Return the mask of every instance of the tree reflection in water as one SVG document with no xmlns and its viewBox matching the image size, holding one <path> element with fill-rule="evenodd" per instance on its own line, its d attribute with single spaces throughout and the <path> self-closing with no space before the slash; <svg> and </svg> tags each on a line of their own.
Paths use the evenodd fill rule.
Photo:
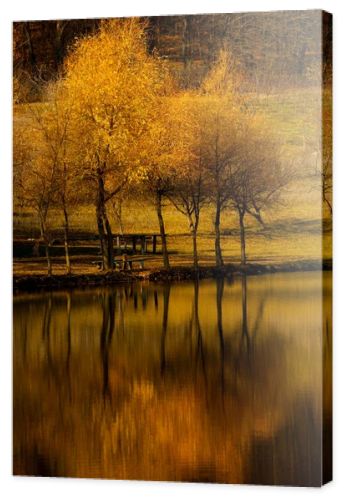
<svg viewBox="0 0 347 500">
<path fill-rule="evenodd" d="M 175 284 L 137 284 L 114 288 L 22 295 L 15 297 L 14 310 L 14 473 L 19 474 L 197 481 L 242 482 L 285 484 L 319 484 L 321 470 L 322 380 L 321 345 L 325 347 L 324 370 L 327 375 L 332 362 L 329 355 L 331 322 L 330 303 L 325 304 L 324 335 L 321 314 L 322 309 L 321 278 L 319 273 L 242 277 L 230 283 L 222 280 Z M 324 421 L 329 423 L 331 398 L 327 391 L 324 400 Z"/>
<path fill-rule="evenodd" d="M 115 304 L 116 294 L 113 292 L 108 293 L 104 292 L 102 295 L 102 308 L 103 314 L 102 325 L 100 333 L 100 349 L 102 364 L 103 381 L 102 386 L 102 391 L 104 402 L 107 398 L 111 400 L 111 394 L 109 384 L 109 356 L 115 325 Z"/>
<path fill-rule="evenodd" d="M 170 284 L 166 283 L 163 288 L 163 312 L 162 329 L 161 333 L 160 352 L 160 373 L 163 377 L 165 370 L 166 365 L 165 346 L 168 326 L 168 313 L 169 309 L 170 291 Z"/>
</svg>

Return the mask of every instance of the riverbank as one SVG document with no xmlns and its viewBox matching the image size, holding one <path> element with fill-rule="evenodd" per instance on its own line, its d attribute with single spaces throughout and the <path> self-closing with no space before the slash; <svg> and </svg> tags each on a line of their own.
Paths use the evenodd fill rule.
<svg viewBox="0 0 347 500">
<path fill-rule="evenodd" d="M 50 290 L 56 289 L 111 285 L 122 283 L 130 283 L 136 281 L 153 281 L 157 282 L 178 281 L 188 281 L 196 279 L 204 279 L 220 277 L 225 277 L 232 278 L 242 274 L 251 275 L 257 275 L 282 272 L 299 272 L 323 270 L 332 270 L 332 259 L 318 260 L 295 261 L 275 264 L 269 264 L 249 263 L 245 265 L 237 264 L 228 264 L 220 268 L 213 266 L 208 266 L 200 267 L 197 272 L 192 266 L 181 266 L 173 267 L 168 271 L 164 269 L 137 270 L 129 271 L 102 272 L 90 273 L 86 274 L 56 275 L 49 276 L 32 274 L 28 275 L 13 275 L 13 288 L 14 292 L 23 291 L 32 291 L 42 289 Z"/>
</svg>

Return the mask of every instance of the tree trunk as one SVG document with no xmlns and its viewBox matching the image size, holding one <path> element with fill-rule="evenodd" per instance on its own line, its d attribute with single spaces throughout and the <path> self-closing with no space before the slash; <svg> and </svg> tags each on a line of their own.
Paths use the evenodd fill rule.
<svg viewBox="0 0 347 500">
<path fill-rule="evenodd" d="M 162 194 L 158 191 L 156 194 L 156 209 L 159 225 L 162 244 L 163 261 L 164 267 L 167 271 L 168 270 L 170 269 L 169 258 L 168 254 L 166 236 L 164 222 L 162 214 Z"/>
<path fill-rule="evenodd" d="M 108 267 L 108 263 L 106 247 L 105 237 L 102 214 L 101 212 L 99 203 L 97 201 L 96 208 L 96 217 L 98 232 L 100 244 L 100 249 L 102 261 L 102 269 L 107 271 Z"/>
<path fill-rule="evenodd" d="M 64 215 L 64 242 L 65 254 L 66 266 L 67 274 L 71 274 L 71 265 L 69 251 L 69 220 L 67 211 L 65 205 L 63 209 Z"/>
<path fill-rule="evenodd" d="M 323 187 L 323 202 L 325 202 L 328 207 L 330 214 L 332 217 L 333 209 L 332 204 L 330 200 L 328 198 L 325 191 L 324 186 Z"/>
<path fill-rule="evenodd" d="M 52 274 L 52 266 L 50 254 L 50 246 L 48 241 L 46 244 L 46 254 L 47 266 L 47 270 L 48 276 L 51 276 Z"/>
<path fill-rule="evenodd" d="M 198 259 L 197 240 L 197 230 L 195 227 L 192 231 L 193 245 L 193 258 L 194 266 L 195 270 L 198 270 Z"/>
<path fill-rule="evenodd" d="M 110 224 L 107 215 L 105 201 L 105 194 L 104 183 L 102 173 L 100 169 L 98 171 L 98 191 L 96 199 L 96 217 L 99 237 L 100 243 L 100 247 L 102 258 L 103 270 L 108 270 L 113 269 L 114 264 L 113 247 L 113 237 Z"/>
<path fill-rule="evenodd" d="M 45 252 L 47 263 L 47 270 L 48 276 L 52 276 L 52 266 L 50 252 L 50 244 L 49 239 L 47 234 L 47 230 L 44 218 L 43 217 L 41 213 L 40 216 L 40 228 L 41 236 L 44 242 L 45 246 Z"/>
<path fill-rule="evenodd" d="M 64 30 L 67 23 L 65 21 L 57 20 L 59 21 L 55 21 L 53 40 L 54 46 L 55 64 L 57 72 L 58 71 L 63 60 L 64 51 L 62 39 Z"/>
<path fill-rule="evenodd" d="M 190 230 L 191 232 L 193 244 L 193 264 L 196 271 L 198 270 L 198 260 L 197 239 L 197 235 L 199 220 L 199 215 L 195 213 L 194 217 L 192 214 L 188 214 Z"/>
<path fill-rule="evenodd" d="M 241 254 L 241 264 L 246 264 L 246 240 L 245 235 L 244 216 L 244 211 L 240 210 L 239 209 L 239 214 L 240 234 Z"/>
<path fill-rule="evenodd" d="M 108 218 L 107 214 L 106 207 L 104 207 L 104 218 L 106 230 L 107 238 L 107 246 L 108 268 L 113 270 L 114 266 L 114 259 L 113 240 L 113 236 L 111 227 Z"/>
<path fill-rule="evenodd" d="M 36 65 L 36 54 L 35 54 L 32 40 L 32 36 L 30 27 L 29 23 L 23 23 L 25 34 L 26 36 L 29 55 L 29 59 L 32 71 L 32 74 L 36 75 L 37 70 Z"/>
<path fill-rule="evenodd" d="M 121 199 L 119 199 L 113 202 L 112 203 L 112 207 L 114 215 L 119 227 L 120 234 L 123 236 L 124 232 L 124 228 L 122 214 L 122 203 L 123 203 Z"/>
<path fill-rule="evenodd" d="M 216 266 L 219 267 L 223 266 L 224 264 L 222 256 L 221 246 L 220 241 L 220 226 L 221 208 L 220 201 L 217 197 L 216 204 L 215 225 L 215 248 Z"/>
</svg>

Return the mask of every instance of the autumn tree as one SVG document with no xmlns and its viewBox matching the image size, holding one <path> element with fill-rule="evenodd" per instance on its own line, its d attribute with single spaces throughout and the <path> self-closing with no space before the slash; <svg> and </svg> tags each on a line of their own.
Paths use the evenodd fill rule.
<svg viewBox="0 0 347 500">
<path fill-rule="evenodd" d="M 17 200 L 20 199 L 22 205 L 33 209 L 36 213 L 38 218 L 41 238 L 44 243 L 46 255 L 48 276 L 52 274 L 52 267 L 50 249 L 51 244 L 48 223 L 48 215 L 51 208 L 55 195 L 57 175 L 57 167 L 56 163 L 51 161 L 50 154 L 41 126 L 41 120 L 44 113 L 41 104 L 35 104 L 35 109 L 29 114 L 24 115 L 19 112 L 14 119 L 14 158 L 13 162 L 14 178 L 14 189 L 16 193 Z"/>
<path fill-rule="evenodd" d="M 71 274 L 71 267 L 69 246 L 70 226 L 70 215 L 71 211 L 82 198 L 82 190 L 76 174 L 75 163 L 76 159 L 75 152 L 71 130 L 71 113 L 68 103 L 65 98 L 65 91 L 63 86 L 59 80 L 55 83 L 49 84 L 45 90 L 45 102 L 44 113 L 36 114 L 36 119 L 39 125 L 47 151 L 47 159 L 54 165 L 55 175 L 54 197 L 51 201 L 52 205 L 62 213 L 63 217 L 64 239 L 64 245 L 66 268 L 67 273 Z"/>
<path fill-rule="evenodd" d="M 165 93 L 157 103 L 155 111 L 155 116 L 151 123 L 147 134 L 143 136 L 143 140 L 139 146 L 139 156 L 142 166 L 138 178 L 142 186 L 143 192 L 154 207 L 156 212 L 162 244 L 163 262 L 164 268 L 168 270 L 170 266 L 163 210 L 165 205 L 174 191 L 177 180 L 177 168 L 182 165 L 187 151 L 185 139 L 186 135 L 183 133 L 182 124 L 181 108 L 178 104 L 178 97 L 171 96 L 172 84 L 170 77 L 166 75 Z"/>
<path fill-rule="evenodd" d="M 322 95 L 322 106 L 316 106 L 313 112 L 312 120 L 317 126 L 314 133 L 304 135 L 305 157 L 308 167 L 304 171 L 301 176 L 311 180 L 312 189 L 319 190 L 322 196 L 323 208 L 327 209 L 331 218 L 333 210 L 333 164 L 332 166 L 333 154 L 332 148 L 333 138 L 332 107 L 332 98 L 331 87 L 328 82 L 323 88 Z"/>
<path fill-rule="evenodd" d="M 203 144 L 205 131 L 201 129 L 202 123 L 200 114 L 201 110 L 199 103 L 200 97 L 195 93 L 191 93 L 182 96 L 176 100 L 176 105 L 181 109 L 178 114 L 181 119 L 179 124 L 176 128 L 176 134 L 179 134 L 181 139 L 181 146 L 185 151 L 176 165 L 174 176 L 174 188 L 167 194 L 170 200 L 177 210 L 186 217 L 189 225 L 189 229 L 192 236 L 193 250 L 193 260 L 195 269 L 198 269 L 198 254 L 197 239 L 201 210 L 208 202 L 208 194 L 207 175 L 204 163 L 204 151 Z"/>
<path fill-rule="evenodd" d="M 208 173 L 210 189 L 210 198 L 215 210 L 214 222 L 215 240 L 215 251 L 216 265 L 219 267 L 223 265 L 223 260 L 221 246 L 221 232 L 220 228 L 222 212 L 228 207 L 229 194 L 226 188 L 229 174 L 229 165 L 238 154 L 240 132 L 240 118 L 245 107 L 245 99 L 240 91 L 242 84 L 242 76 L 233 58 L 227 51 L 223 50 L 220 54 L 219 58 L 203 83 L 201 90 L 201 99 L 197 104 L 200 108 L 201 123 L 199 128 L 203 131 L 202 144 L 203 151 L 202 155 L 205 168 Z"/>
<path fill-rule="evenodd" d="M 204 135 L 202 142 L 204 167 L 209 179 L 210 197 L 215 209 L 214 218 L 216 266 L 223 266 L 220 225 L 222 212 L 228 208 L 236 212 L 239 220 L 241 247 L 241 262 L 246 263 L 246 247 L 245 216 L 251 216 L 262 224 L 262 212 L 277 200 L 281 190 L 290 180 L 290 169 L 280 161 L 281 153 L 278 142 L 263 116 L 257 108 L 253 106 L 245 91 L 245 83 L 241 71 L 229 52 L 224 50 L 220 54 L 219 59 L 203 83 L 200 102 L 202 127 Z"/>
<path fill-rule="evenodd" d="M 127 182 L 136 177 L 139 166 L 139 144 L 142 143 L 150 122 L 155 116 L 157 97 L 163 90 L 162 65 L 154 56 L 148 55 L 146 48 L 145 25 L 136 19 L 104 21 L 99 31 L 93 36 L 85 37 L 77 42 L 65 65 L 65 85 L 75 126 L 75 139 L 80 148 L 79 161 L 81 177 L 92 186 L 96 218 L 104 269 L 108 270 L 113 268 L 113 237 L 106 204 L 120 192 Z"/>
<path fill-rule="evenodd" d="M 44 98 L 44 103 L 42 107 L 38 107 L 34 113 L 34 117 L 42 137 L 43 149 L 46 156 L 46 161 L 50 163 L 55 172 L 54 179 L 53 193 L 51 200 L 51 206 L 60 211 L 63 217 L 64 239 L 64 245 L 66 268 L 67 273 L 71 274 L 71 267 L 69 245 L 70 221 L 70 215 L 71 211 L 82 198 L 82 190 L 76 174 L 75 163 L 75 149 L 72 138 L 71 129 L 71 114 L 69 106 L 65 99 L 65 92 L 63 86 L 59 80 L 58 82 L 47 85 L 43 94 Z"/>
<path fill-rule="evenodd" d="M 173 189 L 173 178 L 168 159 L 172 151 L 166 125 L 161 126 L 157 124 L 157 129 L 152 134 L 152 139 L 149 144 L 153 144 L 153 148 L 149 148 L 148 152 L 152 153 L 147 156 L 146 161 L 147 167 L 142 176 L 142 184 L 144 193 L 148 196 L 149 201 L 153 204 L 156 212 L 161 240 L 164 267 L 167 271 L 170 267 L 169 256 L 167 242 L 167 237 L 163 213 L 164 204 L 167 199 L 169 194 Z"/>
<path fill-rule="evenodd" d="M 228 195 L 227 206 L 236 212 L 238 219 L 240 232 L 241 264 L 246 264 L 246 217 L 254 218 L 259 224 L 264 225 L 263 218 L 263 213 L 278 202 L 283 189 L 292 179 L 292 172 L 289 164 L 284 163 L 285 156 L 281 151 L 280 144 L 266 123 L 265 118 L 256 113 L 250 116 L 244 116 L 240 126 L 242 131 L 238 139 L 237 154 L 233 156 L 227 167 L 228 179 L 225 188 Z"/>
</svg>

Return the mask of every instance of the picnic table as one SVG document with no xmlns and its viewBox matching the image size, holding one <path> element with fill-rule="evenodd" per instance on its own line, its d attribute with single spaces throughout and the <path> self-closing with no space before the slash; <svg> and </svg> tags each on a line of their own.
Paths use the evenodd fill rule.
<svg viewBox="0 0 347 500">
<path fill-rule="evenodd" d="M 161 235 L 157 233 L 129 233 L 127 234 L 114 234 L 113 237 L 116 243 L 116 248 L 123 248 L 126 250 L 129 245 L 134 253 L 137 253 L 138 245 L 140 246 L 140 253 L 144 254 L 148 252 L 148 247 L 151 246 L 152 254 L 155 254 L 157 250 L 157 244 L 160 237 L 161 239 Z"/>
<path fill-rule="evenodd" d="M 123 254 L 123 256 L 115 258 L 114 261 L 115 269 L 122 270 L 133 270 L 136 264 L 141 269 L 145 269 L 145 261 L 150 259 L 149 258 L 141 257 L 143 258 L 135 257 L 130 257 L 126 254 Z M 102 260 L 97 260 L 92 263 L 98 265 L 98 269 L 102 269 Z"/>
</svg>

